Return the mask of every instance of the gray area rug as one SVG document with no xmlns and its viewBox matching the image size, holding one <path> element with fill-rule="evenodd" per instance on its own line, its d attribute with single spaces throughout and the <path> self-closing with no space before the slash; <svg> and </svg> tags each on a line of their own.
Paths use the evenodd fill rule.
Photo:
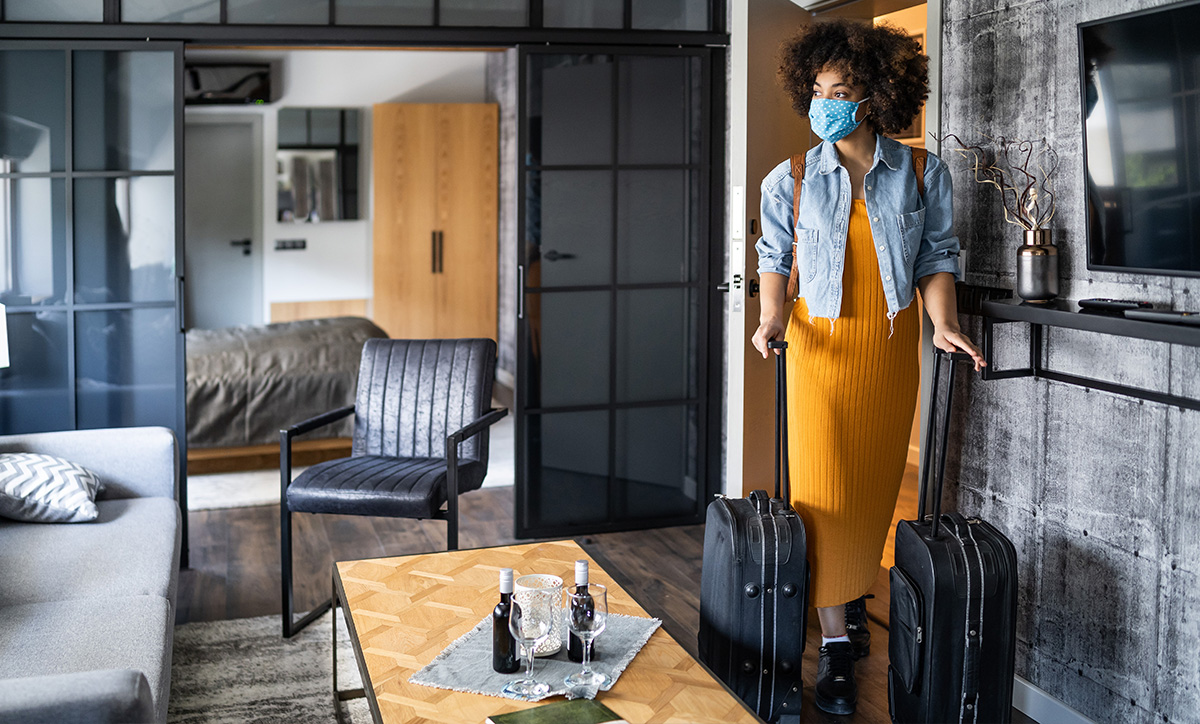
<svg viewBox="0 0 1200 724">
<path fill-rule="evenodd" d="M 288 641 L 281 638 L 279 616 L 177 625 L 175 632 L 168 722 L 227 724 L 262 723 L 328 724 L 335 721 L 331 688 L 331 614 L 327 614 Z M 339 610 L 338 638 L 339 689 L 360 688 L 361 684 L 347 632 Z M 365 698 L 342 703 L 351 723 L 369 723 L 371 719 Z"/>
</svg>

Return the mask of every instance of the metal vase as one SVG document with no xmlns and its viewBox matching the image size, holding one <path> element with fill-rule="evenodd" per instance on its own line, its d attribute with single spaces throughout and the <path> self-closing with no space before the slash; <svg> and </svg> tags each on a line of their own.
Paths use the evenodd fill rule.
<svg viewBox="0 0 1200 724">
<path fill-rule="evenodd" d="M 1024 243 L 1018 248 L 1017 273 L 1017 295 L 1022 299 L 1029 302 L 1047 302 L 1057 297 L 1059 289 L 1058 260 L 1058 250 L 1051 242 L 1051 229 L 1037 229 L 1024 231 Z"/>
</svg>

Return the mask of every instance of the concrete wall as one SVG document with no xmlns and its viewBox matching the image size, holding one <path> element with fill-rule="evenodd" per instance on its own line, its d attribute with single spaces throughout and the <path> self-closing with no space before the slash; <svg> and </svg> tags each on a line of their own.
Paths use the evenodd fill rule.
<svg viewBox="0 0 1200 724">
<path fill-rule="evenodd" d="M 958 435 L 952 442 L 948 500 L 995 523 L 1014 540 L 1020 562 L 1017 673 L 1099 722 L 1194 722 L 1200 720 L 1200 531 L 1200 414 L 1047 381 L 1017 380 L 984 382 L 971 377 L 956 409 Z M 964 0 L 943 5 L 942 130 L 976 138 L 983 133 L 1048 139 L 1062 155 L 1058 214 L 1052 226 L 1062 257 L 1062 297 L 1142 298 L 1180 308 L 1197 308 L 1200 280 L 1089 271 L 1086 267 L 1085 202 L 1076 33 L 1076 23 L 1167 3 L 1160 0 L 1031 0 L 1023 1 Z M 1197 349 L 1051 329 L 1046 362 L 1054 369 L 1200 397 L 1200 353 Z M 1019 230 L 1003 223 L 996 193 L 973 184 L 961 164 L 955 164 L 957 228 L 969 255 L 967 282 L 1012 288 Z M 1027 336 L 1015 330 L 997 335 L 1002 367 L 1020 366 Z M 980 334 L 978 320 L 970 320 L 974 335 Z"/>
<path fill-rule="evenodd" d="M 472 51 L 350 50 L 284 50 L 244 51 L 202 50 L 187 52 L 188 60 L 281 60 L 283 67 L 283 90 L 280 100 L 269 106 L 237 106 L 187 107 L 188 116 L 209 113 L 253 113 L 263 115 L 263 213 L 261 237 L 263 241 L 263 319 L 269 319 L 270 303 L 368 298 L 372 297 L 372 187 L 370 107 L 376 103 L 450 103 L 485 102 L 485 65 L 490 53 Z M 363 216 L 361 220 L 314 223 L 277 223 L 275 156 L 277 137 L 277 110 L 286 107 L 329 107 L 360 108 L 364 119 L 360 155 Z M 275 239 L 306 239 L 306 250 L 274 251 Z"/>
</svg>

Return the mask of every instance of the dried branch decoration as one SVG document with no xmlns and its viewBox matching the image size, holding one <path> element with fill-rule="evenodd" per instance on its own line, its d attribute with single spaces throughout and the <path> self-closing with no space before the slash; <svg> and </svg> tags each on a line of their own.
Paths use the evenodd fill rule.
<svg viewBox="0 0 1200 724">
<path fill-rule="evenodd" d="M 1000 193 L 1006 221 L 1029 231 L 1044 228 L 1052 220 L 1056 212 L 1056 202 L 1053 183 L 1053 177 L 1059 167 L 1059 157 L 1044 137 L 1039 141 L 984 137 L 995 146 L 994 150 L 965 143 L 956 134 L 947 134 L 940 138 L 933 136 L 941 143 L 951 138 L 959 147 L 949 149 L 970 163 L 976 183 L 995 187 Z"/>
</svg>

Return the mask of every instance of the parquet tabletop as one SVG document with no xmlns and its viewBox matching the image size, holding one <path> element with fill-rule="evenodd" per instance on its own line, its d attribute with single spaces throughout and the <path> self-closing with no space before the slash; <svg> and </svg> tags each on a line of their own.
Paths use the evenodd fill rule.
<svg viewBox="0 0 1200 724">
<path fill-rule="evenodd" d="M 510 566 L 517 574 L 542 573 L 573 580 L 574 560 L 589 559 L 591 581 L 608 587 L 610 612 L 647 617 L 642 607 L 572 540 L 344 562 L 335 565 L 339 595 L 348 611 L 352 637 L 374 714 L 384 724 L 436 722 L 448 724 L 480 723 L 490 715 L 537 705 L 496 697 L 463 693 L 412 684 L 407 680 L 457 638 L 471 630 L 494 607 L 498 597 L 498 570 Z M 660 627 L 609 691 L 600 693 L 597 698 L 632 724 L 726 724 L 759 721 L 746 707 Z"/>
</svg>

